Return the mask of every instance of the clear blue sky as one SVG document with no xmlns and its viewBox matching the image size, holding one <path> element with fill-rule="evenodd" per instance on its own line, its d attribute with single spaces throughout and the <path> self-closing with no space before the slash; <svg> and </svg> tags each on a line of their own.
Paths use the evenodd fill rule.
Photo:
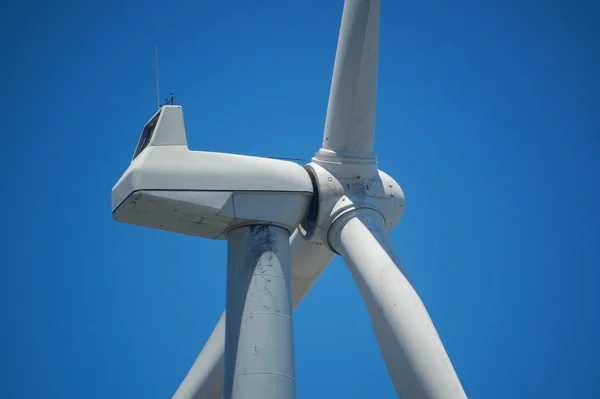
<svg viewBox="0 0 600 399">
<path fill-rule="evenodd" d="M 2 109 L 3 253 L 0 271 L 0 398 L 169 398 L 187 372 L 225 306 L 226 243 L 188 237 L 116 223 L 111 216 L 111 188 L 128 165 L 143 125 L 155 111 L 154 43 L 160 50 L 162 98 L 171 90 L 183 108 L 191 149 L 310 159 L 320 145 L 343 1 L 130 2 L 67 1 L 59 2 L 8 2 L 0 14 Z M 407 195 L 407 213 L 390 235 L 434 321 L 470 398 L 599 398 L 600 246 L 598 198 L 600 179 L 600 65 L 598 7 L 591 1 L 382 1 L 382 15 L 376 149 L 381 168 L 396 178 Z M 379 352 L 362 299 L 342 261 L 336 259 L 294 315 L 298 398 L 394 398 L 394 391 Z"/>
</svg>

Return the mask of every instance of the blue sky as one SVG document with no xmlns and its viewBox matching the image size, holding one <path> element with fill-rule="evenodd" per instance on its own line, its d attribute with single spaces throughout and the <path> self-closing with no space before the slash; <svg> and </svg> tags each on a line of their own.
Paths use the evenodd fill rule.
<svg viewBox="0 0 600 399">
<path fill-rule="evenodd" d="M 159 46 L 162 98 L 171 90 L 182 105 L 191 149 L 310 159 L 320 145 L 343 1 L 237 1 L 221 2 L 86 2 L 12 2 L 0 14 L 3 155 L 0 159 L 4 188 L 4 261 L 0 270 L 0 302 L 3 308 L 0 335 L 0 398 L 169 398 L 186 373 L 225 307 L 226 244 L 116 223 L 111 216 L 111 188 L 128 165 L 143 125 L 155 111 L 154 43 Z M 383 0 L 379 91 L 375 149 L 382 169 L 397 179 L 408 199 L 404 218 L 390 235 L 436 325 L 470 398 L 599 398 L 600 276 L 600 213 L 597 206 L 600 177 L 600 59 L 597 5 L 590 1 L 442 1 L 416 2 Z M 362 299 L 342 261 L 335 260 L 294 315 L 298 398 L 394 398 L 394 390 L 377 347 Z"/>
</svg>

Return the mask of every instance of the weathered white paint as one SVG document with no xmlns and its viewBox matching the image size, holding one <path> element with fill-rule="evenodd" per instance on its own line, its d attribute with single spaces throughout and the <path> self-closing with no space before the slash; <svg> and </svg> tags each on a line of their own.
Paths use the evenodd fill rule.
<svg viewBox="0 0 600 399">
<path fill-rule="evenodd" d="M 219 399 L 225 393 L 227 398 L 293 398 L 293 350 L 273 351 L 273 343 L 289 349 L 293 338 L 291 330 L 291 309 L 298 305 L 332 259 L 334 249 L 344 258 L 365 300 L 381 350 L 396 389 L 403 399 L 435 398 L 450 399 L 466 397 L 439 337 L 421 301 L 404 273 L 386 232 L 397 224 L 404 211 L 404 193 L 392 178 L 379 170 L 373 151 L 377 74 L 380 0 L 345 0 L 322 146 L 307 168 L 316 180 L 316 193 L 306 171 L 292 163 L 256 157 L 188 151 L 181 107 L 166 106 L 148 122 L 131 165 L 113 189 L 113 216 L 119 221 L 186 234 L 221 239 L 229 232 L 228 317 L 222 316 L 213 333 L 175 395 L 175 399 Z M 318 209 L 312 217 L 309 230 L 296 231 L 291 239 L 291 271 L 286 267 L 288 235 L 305 215 L 314 193 L 318 196 Z M 248 235 L 254 224 L 269 225 L 266 229 L 277 231 L 278 249 L 257 245 Z M 278 270 L 280 283 L 270 288 L 264 270 L 267 265 Z M 267 306 L 266 313 L 257 313 L 262 305 Z"/>
<path fill-rule="evenodd" d="M 223 397 L 224 389 L 225 311 L 208 340 L 194 363 L 174 395 L 172 399 L 219 399 Z M 334 253 L 324 244 L 305 240 L 297 230 L 290 236 L 290 248 L 292 283 L 292 305 L 295 310 L 313 286 L 334 257 Z"/>
<path fill-rule="evenodd" d="M 163 106 L 146 125 L 132 162 L 112 190 L 112 201 L 113 217 L 121 222 L 190 235 L 214 239 L 225 239 L 226 232 L 238 226 L 259 222 L 281 225 L 291 233 L 305 214 L 313 194 L 312 183 L 306 171 L 296 163 L 274 159 L 232 154 L 197 151 L 189 151 L 181 106 Z"/>
<path fill-rule="evenodd" d="M 290 234 L 285 228 L 269 225 L 251 225 L 234 229 L 228 233 L 228 254 L 226 319 L 225 338 L 225 399 L 295 399 L 295 383 L 293 337 L 289 240 Z"/>
</svg>

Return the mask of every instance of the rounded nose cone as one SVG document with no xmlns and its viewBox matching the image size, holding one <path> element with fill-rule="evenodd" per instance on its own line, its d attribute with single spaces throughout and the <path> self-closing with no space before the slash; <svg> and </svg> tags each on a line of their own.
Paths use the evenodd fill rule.
<svg viewBox="0 0 600 399">
<path fill-rule="evenodd" d="M 385 215 L 387 222 L 391 224 L 391 227 L 394 227 L 401 219 L 403 215 L 405 208 L 406 199 L 403 191 L 399 184 L 390 176 L 383 171 L 379 170 L 381 180 L 385 183 L 388 188 L 391 199 L 394 205 L 389 208 L 389 214 Z"/>
<path fill-rule="evenodd" d="M 394 179 L 393 183 L 394 197 L 395 202 L 396 218 L 393 223 L 394 225 L 398 223 L 402 217 L 405 209 L 405 205 L 406 201 L 404 193 L 402 189 L 398 183 Z"/>
</svg>

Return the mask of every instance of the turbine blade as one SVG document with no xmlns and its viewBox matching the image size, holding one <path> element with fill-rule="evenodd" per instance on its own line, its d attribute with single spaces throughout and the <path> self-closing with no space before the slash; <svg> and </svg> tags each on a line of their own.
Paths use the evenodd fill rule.
<svg viewBox="0 0 600 399">
<path fill-rule="evenodd" d="M 347 157 L 373 158 L 373 150 L 377 81 L 380 4 L 380 0 L 345 0 L 335 60 L 321 153 L 334 154 Z"/>
<path fill-rule="evenodd" d="M 222 399 L 224 392 L 224 368 L 225 324 L 225 313 L 224 311 L 211 335 L 184 379 L 175 393 L 172 399 L 198 399 L 202 398 L 211 399 Z"/>
<path fill-rule="evenodd" d="M 194 363 L 173 397 L 173 399 L 221 399 L 224 393 L 224 358 L 225 336 L 225 311 L 208 340 Z M 297 229 L 290 238 L 290 246 L 292 281 L 292 305 L 294 309 L 299 305 L 329 264 L 335 255 L 324 244 L 305 240 Z"/>
<path fill-rule="evenodd" d="M 385 230 L 382 218 L 378 213 L 368 211 L 341 222 L 341 226 L 335 226 L 330 237 L 335 250 L 343 257 L 365 301 L 381 352 L 398 395 L 404 399 L 449 399 L 466 398 L 461 384 L 435 328 L 419 296 L 401 270 L 401 263 Z"/>
<path fill-rule="evenodd" d="M 334 258 L 335 254 L 323 243 L 312 240 L 308 241 L 303 238 L 297 228 L 290 238 L 291 267 L 292 279 L 292 305 L 294 310 L 296 309 Z"/>
</svg>

